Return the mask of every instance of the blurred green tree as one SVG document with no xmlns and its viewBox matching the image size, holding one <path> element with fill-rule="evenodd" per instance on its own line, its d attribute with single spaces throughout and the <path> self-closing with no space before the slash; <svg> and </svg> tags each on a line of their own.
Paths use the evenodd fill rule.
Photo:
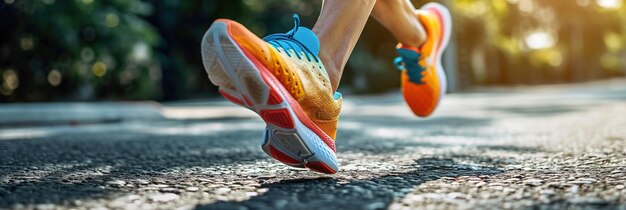
<svg viewBox="0 0 626 210">
<path fill-rule="evenodd" d="M 77 0 L 60 1 L 54 0 L 0 0 L 0 94 L 0 102 L 19 101 L 38 101 L 132 99 L 173 100 L 215 95 L 216 89 L 206 77 L 200 56 L 199 43 L 205 31 L 216 18 L 225 18 L 237 20 L 259 36 L 291 30 L 292 24 L 291 14 L 300 13 L 303 26 L 312 27 L 319 14 L 322 1 L 267 0 L 207 1 L 185 1 L 163 0 L 142 1 L 113 0 L 109 1 Z M 454 63 L 457 69 L 446 69 L 455 74 L 456 87 L 463 89 L 480 85 L 537 84 L 587 81 L 625 75 L 626 66 L 626 8 L 621 0 L 579 0 L 573 1 L 547 0 L 439 0 L 451 8 L 454 21 L 453 50 L 447 50 L 457 58 L 443 63 Z M 390 61 L 396 56 L 394 39 L 379 23 L 370 19 L 347 65 L 340 90 L 344 92 L 365 93 L 384 92 L 398 87 L 399 75 Z M 418 7 L 426 1 L 413 0 Z"/>
<path fill-rule="evenodd" d="M 49 0 L 35 1 L 19 1 L 7 0 L 0 4 L 0 58 L 0 73 L 4 79 L 0 92 L 2 101 L 80 100 L 89 100 L 97 98 L 122 98 L 147 99 L 159 97 L 160 63 L 153 55 L 152 48 L 161 42 L 160 37 L 153 26 L 143 19 L 153 13 L 153 6 L 139 1 L 114 0 L 110 1 L 76 0 L 62 1 Z"/>
</svg>

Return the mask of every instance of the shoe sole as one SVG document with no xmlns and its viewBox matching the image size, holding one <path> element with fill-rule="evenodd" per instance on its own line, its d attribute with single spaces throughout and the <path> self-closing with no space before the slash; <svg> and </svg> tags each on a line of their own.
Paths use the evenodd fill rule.
<svg viewBox="0 0 626 210">
<path fill-rule="evenodd" d="M 437 73 L 440 84 L 440 91 L 438 101 L 441 101 L 446 92 L 447 84 L 447 80 L 445 71 L 443 67 L 441 58 L 448 44 L 451 35 L 452 25 L 452 20 L 451 15 L 448 9 L 444 6 L 438 3 L 431 2 L 422 6 L 420 9 L 425 10 L 431 11 L 436 15 L 440 22 L 444 24 L 441 40 L 442 40 L 438 48 L 437 53 L 435 58 L 436 62 Z"/>
<path fill-rule="evenodd" d="M 279 161 L 291 166 L 310 169 L 322 173 L 333 174 L 337 172 L 339 168 L 334 149 L 334 142 L 326 135 L 306 116 L 297 102 L 275 77 L 271 74 L 267 68 L 246 50 L 240 47 L 230 34 L 228 28 L 230 24 L 218 20 L 214 22 L 204 36 L 201 44 L 203 61 L 205 69 L 211 82 L 219 87 L 220 94 L 229 101 L 256 112 L 266 123 L 266 130 L 262 148 L 264 152 Z"/>
</svg>

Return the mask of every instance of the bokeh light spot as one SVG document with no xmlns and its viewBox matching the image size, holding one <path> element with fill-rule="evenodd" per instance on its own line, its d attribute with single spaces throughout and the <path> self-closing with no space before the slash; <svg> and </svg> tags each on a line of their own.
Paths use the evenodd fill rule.
<svg viewBox="0 0 626 210">
<path fill-rule="evenodd" d="M 528 47 L 535 50 L 538 49 L 544 49 L 552 47 L 555 43 L 555 39 L 554 36 L 549 33 L 545 32 L 534 32 L 525 37 L 525 41 Z"/>
<path fill-rule="evenodd" d="M 93 3 L 94 0 L 82 0 L 83 4 L 89 4 Z"/>
<path fill-rule="evenodd" d="M 3 1 L 7 4 L 13 4 L 14 2 L 14 0 L 5 0 Z"/>
<path fill-rule="evenodd" d="M 83 61 L 88 63 L 92 61 L 93 60 L 95 56 L 94 52 L 91 48 L 87 47 L 86 47 L 81 50 L 81 57 Z"/>
<path fill-rule="evenodd" d="M 597 0 L 596 2 L 600 7 L 608 9 L 617 9 L 621 7 L 622 5 L 622 0 Z"/>
<path fill-rule="evenodd" d="M 62 76 L 60 72 L 58 70 L 54 69 L 48 73 L 47 79 L 50 84 L 50 85 L 54 86 L 58 86 L 62 81 Z"/>
<path fill-rule="evenodd" d="M 142 42 L 138 43 L 136 43 L 133 47 L 132 53 L 132 57 L 135 61 L 140 62 L 147 61 L 149 57 L 150 53 L 150 50 L 148 45 Z"/>
<path fill-rule="evenodd" d="M 561 65 L 563 61 L 563 57 L 561 52 L 554 50 L 549 53 L 547 59 L 548 64 L 552 66 L 553 67 L 557 67 Z"/>
<path fill-rule="evenodd" d="M 32 37 L 27 35 L 28 36 L 23 36 L 20 40 L 20 47 L 24 50 L 31 50 L 34 46 L 34 42 Z"/>
<path fill-rule="evenodd" d="M 507 0 L 508 3 L 512 4 L 516 4 L 520 1 L 518 0 Z"/>
<path fill-rule="evenodd" d="M 585 7 L 589 6 L 590 2 L 590 0 L 576 0 L 576 2 L 579 6 L 584 7 Z"/>
<path fill-rule="evenodd" d="M 19 87 L 19 78 L 17 74 L 14 70 L 10 69 L 4 71 L 2 77 L 3 81 L 2 85 L 3 89 L 7 90 L 9 93 L 9 94 Z"/>
<path fill-rule="evenodd" d="M 527 0 L 522 0 L 524 1 L 520 1 L 518 5 L 518 9 L 523 13 L 531 13 L 534 9 L 535 6 L 533 1 Z"/>
<path fill-rule="evenodd" d="M 623 47 L 623 44 L 622 39 L 619 34 L 613 33 L 608 33 L 604 35 L 604 41 L 606 46 L 609 51 L 614 52 L 620 51 Z"/>
<path fill-rule="evenodd" d="M 100 61 L 94 63 L 92 67 L 92 72 L 95 76 L 100 77 L 104 76 L 105 75 L 107 71 L 107 67 L 106 64 Z"/>
<path fill-rule="evenodd" d="M 111 28 L 117 27 L 119 24 L 119 18 L 116 14 L 112 13 L 110 13 L 106 15 L 105 20 L 106 26 L 110 27 Z"/>
<path fill-rule="evenodd" d="M 619 67 L 621 62 L 619 57 L 611 53 L 606 53 L 601 57 L 600 62 L 603 68 L 611 70 L 616 69 Z"/>
</svg>

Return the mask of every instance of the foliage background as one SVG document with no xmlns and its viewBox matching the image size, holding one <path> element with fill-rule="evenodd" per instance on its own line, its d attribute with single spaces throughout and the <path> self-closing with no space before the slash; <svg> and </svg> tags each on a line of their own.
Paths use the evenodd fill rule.
<svg viewBox="0 0 626 210">
<path fill-rule="evenodd" d="M 111 100 L 172 100 L 215 96 L 216 88 L 210 84 L 202 67 L 199 50 L 200 39 L 213 20 L 220 17 L 237 20 L 261 36 L 271 33 L 284 32 L 292 27 L 291 13 L 299 13 L 305 26 L 312 27 L 319 13 L 321 1 L 266 0 L 198 1 L 155 0 L 149 1 L 112 0 L 108 1 L 80 0 L 57 1 L 53 0 L 0 0 L 0 102 Z M 494 85 L 525 85 L 578 82 L 624 76 L 626 67 L 625 41 L 626 9 L 619 0 L 450 0 L 441 2 L 452 8 L 455 23 L 453 46 L 449 49 L 446 58 L 452 90 L 461 91 L 477 86 Z M 399 75 L 390 62 L 395 55 L 393 37 L 371 18 L 349 62 L 339 91 L 357 93 L 379 93 L 398 88 Z M 418 7 L 425 1 L 413 1 Z"/>
</svg>

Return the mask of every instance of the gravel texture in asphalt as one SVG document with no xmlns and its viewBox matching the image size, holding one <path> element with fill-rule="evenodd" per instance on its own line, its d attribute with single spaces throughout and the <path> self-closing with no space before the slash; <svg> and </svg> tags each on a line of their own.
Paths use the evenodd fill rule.
<svg viewBox="0 0 626 210">
<path fill-rule="evenodd" d="M 264 123 L 248 111 L 221 102 L 168 104 L 161 106 L 148 104 L 149 114 L 126 118 L 125 104 L 81 105 L 82 112 L 71 111 L 65 116 L 62 109 L 55 108 L 59 121 L 44 116 L 46 123 L 37 124 L 34 112 L 45 116 L 48 105 L 40 104 L 26 109 L 0 106 L 2 116 L 15 117 L 16 125 L 3 118 L 0 128 L 0 209 L 53 209 L 62 208 L 85 209 L 414 209 L 484 208 L 569 209 L 626 209 L 626 81 L 614 81 L 596 84 L 493 90 L 448 95 L 434 116 L 424 119 L 413 117 L 398 94 L 364 97 L 347 97 L 339 126 L 337 149 L 341 169 L 336 175 L 326 175 L 285 166 L 268 157 L 261 151 Z M 88 116 L 103 108 L 110 112 L 102 122 L 99 115 Z M 132 110 L 141 110 L 141 104 L 132 104 Z M 20 120 L 20 116 L 28 116 L 26 120 Z"/>
</svg>

